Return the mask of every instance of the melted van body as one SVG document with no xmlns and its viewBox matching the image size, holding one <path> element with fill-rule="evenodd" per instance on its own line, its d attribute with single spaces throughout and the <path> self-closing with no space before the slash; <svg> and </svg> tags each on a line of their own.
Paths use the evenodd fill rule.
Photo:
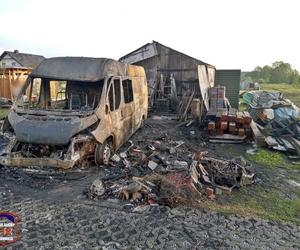
<svg viewBox="0 0 300 250">
<path fill-rule="evenodd" d="M 32 71 L 17 99 L 10 111 L 3 125 L 2 130 L 4 134 L 10 134 L 11 140 L 0 158 L 0 164 L 8 166 L 42 166 L 57 167 L 67 169 L 78 165 L 83 166 L 93 158 L 97 165 L 107 165 L 112 151 L 116 151 L 142 124 L 147 117 L 148 99 L 146 76 L 143 68 L 118 62 L 112 59 L 100 58 L 70 57 L 47 58 L 39 64 L 36 69 Z"/>
</svg>

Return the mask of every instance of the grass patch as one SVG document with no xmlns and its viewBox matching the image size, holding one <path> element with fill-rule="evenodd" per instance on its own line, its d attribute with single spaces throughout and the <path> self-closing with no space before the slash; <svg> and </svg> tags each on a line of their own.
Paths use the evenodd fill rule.
<svg viewBox="0 0 300 250">
<path fill-rule="evenodd" d="M 281 197 L 281 195 L 277 192 L 273 191 L 269 192 L 263 191 L 259 194 L 261 199 L 257 200 L 251 199 L 250 202 L 246 203 L 248 206 L 252 206 L 254 208 L 259 209 L 263 212 L 262 216 L 269 219 L 277 221 L 285 221 L 294 222 L 299 225 L 300 223 L 300 199 L 291 200 L 286 198 Z"/>
<path fill-rule="evenodd" d="M 10 109 L 6 108 L 0 108 L 0 119 L 4 119 L 8 113 Z"/>
<path fill-rule="evenodd" d="M 281 196 L 277 191 L 273 191 L 269 192 L 258 188 L 257 191 L 257 197 L 251 197 L 247 196 L 246 192 L 232 194 L 236 196 L 233 200 L 230 200 L 224 204 L 220 204 L 218 200 L 214 201 L 208 201 L 204 202 L 204 207 L 212 210 L 221 212 L 229 215 L 232 214 L 237 214 L 243 216 L 254 216 L 262 218 L 269 219 L 275 221 L 281 221 L 290 222 L 295 224 L 300 225 L 300 198 L 293 200 L 288 199 Z M 242 191 L 242 189 L 239 191 L 238 192 Z"/>
<path fill-rule="evenodd" d="M 271 151 L 266 149 L 259 149 L 257 153 L 254 155 L 247 155 L 247 159 L 257 164 L 274 169 L 277 167 L 282 167 L 290 169 L 299 169 L 300 171 L 300 162 L 296 162 L 294 163 L 290 162 L 286 156 L 283 153 Z"/>
<path fill-rule="evenodd" d="M 251 161 L 263 166 L 271 168 L 279 167 L 284 165 L 285 164 L 285 160 L 282 154 L 278 152 L 273 152 L 268 150 L 262 149 L 261 149 L 254 155 L 250 155 L 246 157 Z"/>
<path fill-rule="evenodd" d="M 279 91 L 283 93 L 284 97 L 291 100 L 296 106 L 300 107 L 300 86 L 299 84 L 297 85 L 282 83 L 277 84 L 269 83 L 265 83 L 267 84 L 262 84 L 260 85 L 262 90 L 269 91 Z"/>
</svg>

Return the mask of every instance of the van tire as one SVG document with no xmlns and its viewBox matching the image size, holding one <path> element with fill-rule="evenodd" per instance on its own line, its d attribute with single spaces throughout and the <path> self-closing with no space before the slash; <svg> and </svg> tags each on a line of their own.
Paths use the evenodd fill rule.
<svg viewBox="0 0 300 250">
<path fill-rule="evenodd" d="M 110 158 L 111 157 L 113 153 L 113 149 L 112 144 L 111 142 L 106 140 L 103 144 L 98 143 L 96 146 L 95 151 L 95 162 L 97 166 L 104 166 L 108 165 Z"/>
</svg>

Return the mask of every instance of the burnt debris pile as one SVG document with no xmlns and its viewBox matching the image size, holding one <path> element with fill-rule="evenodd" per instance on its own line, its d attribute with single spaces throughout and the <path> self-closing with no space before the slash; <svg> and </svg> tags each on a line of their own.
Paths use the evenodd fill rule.
<svg viewBox="0 0 300 250">
<path fill-rule="evenodd" d="M 249 166 L 243 158 L 228 160 L 210 157 L 208 152 L 196 150 L 190 145 L 189 141 L 183 140 L 179 140 L 174 131 L 179 129 L 173 127 L 168 130 L 162 129 L 154 123 L 145 125 L 149 128 L 144 129 L 137 133 L 132 141 L 127 142 L 118 153 L 114 154 L 111 158 L 109 166 L 106 167 L 107 175 L 100 179 L 96 179 L 88 191 L 88 197 L 95 200 L 108 199 L 118 199 L 135 206 L 144 205 L 166 205 L 172 207 L 179 205 L 179 204 L 195 206 L 200 205 L 203 199 L 214 199 L 221 195 L 225 195 L 239 188 L 254 182 L 254 174 L 249 170 Z M 161 125 L 165 124 L 160 122 Z"/>
<path fill-rule="evenodd" d="M 300 158 L 300 134 L 299 111 L 298 107 L 294 105 L 291 101 L 283 97 L 282 93 L 278 92 L 254 91 L 243 93 L 243 100 L 248 106 L 249 113 L 253 119 L 256 128 L 253 132 L 258 146 L 265 146 L 269 148 L 287 153 L 290 158 Z"/>
</svg>

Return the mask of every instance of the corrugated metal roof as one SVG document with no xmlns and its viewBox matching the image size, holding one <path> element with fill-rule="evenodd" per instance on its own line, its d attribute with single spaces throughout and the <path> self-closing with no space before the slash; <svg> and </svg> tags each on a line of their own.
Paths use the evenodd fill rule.
<svg viewBox="0 0 300 250">
<path fill-rule="evenodd" d="M 157 55 L 159 50 L 158 47 L 161 46 L 175 51 L 180 54 L 193 60 L 195 60 L 199 62 L 199 64 L 205 64 L 209 66 L 214 68 L 214 66 L 197 59 L 185 54 L 167 46 L 160 43 L 156 41 L 151 42 L 153 43 L 148 43 L 137 49 L 125 55 L 119 59 L 119 61 L 129 63 L 134 63 L 153 57 Z"/>
</svg>

